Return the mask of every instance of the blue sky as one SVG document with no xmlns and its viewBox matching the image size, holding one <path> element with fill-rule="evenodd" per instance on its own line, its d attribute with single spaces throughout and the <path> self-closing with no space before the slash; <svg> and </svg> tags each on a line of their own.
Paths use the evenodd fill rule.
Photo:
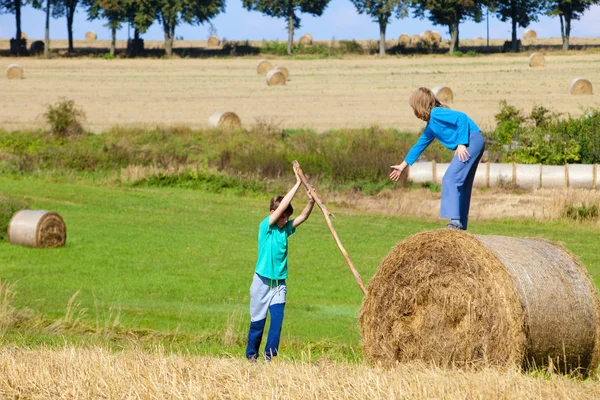
<svg viewBox="0 0 600 400">
<path fill-rule="evenodd" d="M 299 38 L 303 33 L 310 32 L 315 40 L 378 39 L 378 25 L 367 16 L 358 14 L 353 4 L 348 0 L 332 0 L 321 17 L 313 17 L 307 14 L 301 14 L 301 27 L 294 37 Z M 287 39 L 285 20 L 267 17 L 257 12 L 250 12 L 243 8 L 241 0 L 229 0 L 227 4 L 226 12 L 214 18 L 212 22 L 220 38 L 231 40 L 262 40 Z M 428 29 L 439 31 L 445 39 L 449 37 L 445 27 L 432 25 L 428 20 L 409 17 L 401 20 L 393 20 L 387 29 L 386 35 L 388 39 L 396 38 L 402 33 L 416 34 Z M 600 6 L 591 7 L 580 21 L 574 21 L 571 36 L 576 37 L 600 37 Z M 105 21 L 88 21 L 84 10 L 80 9 L 76 15 L 74 25 L 74 35 L 76 39 L 82 39 L 87 31 L 95 31 L 100 39 L 110 39 L 110 30 L 104 26 Z M 31 38 L 43 38 L 44 34 L 45 15 L 43 11 L 25 7 L 23 11 L 22 29 Z M 543 17 L 529 26 L 537 32 L 538 37 L 560 37 L 559 22 L 557 18 Z M 177 27 L 175 36 L 190 40 L 205 40 L 209 35 L 209 25 L 198 26 L 182 25 Z M 471 22 L 464 22 L 460 27 L 462 38 L 486 37 L 486 21 L 478 24 Z M 510 24 L 501 22 L 490 15 L 489 26 L 491 38 L 510 38 Z M 16 29 L 14 15 L 2 14 L 0 18 L 0 38 L 9 38 L 14 36 Z M 51 39 L 67 39 L 66 18 L 50 20 Z M 143 37 L 147 40 L 160 40 L 164 38 L 161 26 L 155 23 Z M 129 29 L 125 26 L 118 32 L 117 39 L 127 39 Z M 519 27 L 519 35 L 525 30 Z"/>
</svg>

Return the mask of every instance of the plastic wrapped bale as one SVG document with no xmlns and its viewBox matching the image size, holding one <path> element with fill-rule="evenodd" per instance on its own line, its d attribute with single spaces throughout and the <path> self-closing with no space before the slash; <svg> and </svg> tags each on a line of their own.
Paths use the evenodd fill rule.
<svg viewBox="0 0 600 400">
<path fill-rule="evenodd" d="M 576 78 L 571 82 L 569 90 L 572 95 L 589 95 L 593 94 L 593 90 L 591 82 L 589 80 L 582 78 Z"/>
<path fill-rule="evenodd" d="M 392 365 L 398 362 L 418 360 L 440 366 L 469 366 L 524 367 L 552 365 L 557 370 L 568 372 L 575 370 L 594 372 L 598 365 L 600 301 L 595 287 L 582 263 L 561 245 L 544 240 L 497 236 L 472 235 L 465 232 L 442 229 L 415 234 L 395 246 L 382 262 L 370 283 L 359 315 L 364 357 L 371 362 Z"/>
<path fill-rule="evenodd" d="M 212 114 L 208 122 L 210 127 L 222 129 L 237 129 L 241 128 L 241 120 L 237 114 L 233 112 L 223 112 L 219 111 Z"/>
<path fill-rule="evenodd" d="M 453 92 L 449 87 L 445 86 L 437 86 L 432 89 L 433 93 L 440 102 L 445 103 L 453 102 Z"/>
<path fill-rule="evenodd" d="M 58 213 L 44 210 L 21 210 L 13 215 L 9 223 L 8 232 L 8 241 L 12 244 L 18 244 L 31 247 L 44 248 L 51 248 L 60 247 L 64 245 L 66 241 L 66 226 L 62 218 Z"/>
<path fill-rule="evenodd" d="M 20 65 L 16 64 L 10 64 L 7 68 L 7 78 L 10 79 L 23 79 L 24 71 L 22 67 Z"/>
<path fill-rule="evenodd" d="M 285 75 L 281 70 L 277 68 L 274 68 L 268 72 L 266 76 L 266 81 L 269 86 L 274 86 L 285 85 L 287 81 Z"/>
</svg>

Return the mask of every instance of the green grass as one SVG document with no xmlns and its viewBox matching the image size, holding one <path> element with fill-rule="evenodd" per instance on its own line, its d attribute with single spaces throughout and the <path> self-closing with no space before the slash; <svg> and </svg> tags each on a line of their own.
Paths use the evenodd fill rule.
<svg viewBox="0 0 600 400">
<path fill-rule="evenodd" d="M 51 320 L 63 317 L 68 300 L 79 290 L 80 308 L 88 308 L 83 320 L 90 326 L 109 326 L 120 309 L 120 327 L 131 330 L 150 329 L 180 335 L 179 345 L 195 347 L 195 351 L 213 354 L 241 353 L 248 322 L 249 289 L 256 257 L 257 224 L 268 215 L 268 196 L 262 199 L 184 189 L 103 187 L 47 182 L 41 179 L 13 179 L 1 177 L 0 186 L 4 194 L 29 198 L 32 208 L 58 211 L 67 223 L 67 244 L 64 248 L 42 250 L 0 243 L 0 279 L 13 283 L 16 294 L 13 305 L 18 308 L 27 307 Z M 328 230 L 319 210 L 316 206 L 312 216 L 290 240 L 289 290 L 283 334 L 282 353 L 297 357 L 310 348 L 349 359 L 360 356 L 360 338 L 356 318 L 363 297 Z M 443 226 L 441 221 L 352 213 L 330 206 L 336 217 L 334 224 L 343 244 L 366 283 L 392 247 L 410 234 Z M 600 255 L 597 249 L 598 228 L 578 223 L 540 223 L 527 220 L 470 223 L 470 233 L 541 237 L 562 242 L 582 260 L 593 275 L 596 284 L 600 284 Z M 9 332 L 3 339 L 30 344 L 54 342 L 53 335 Z M 232 331 L 236 339 L 226 346 L 221 338 Z M 301 210 L 303 203 L 295 200 L 295 208 Z M 70 333 L 78 342 L 77 332 Z"/>
</svg>

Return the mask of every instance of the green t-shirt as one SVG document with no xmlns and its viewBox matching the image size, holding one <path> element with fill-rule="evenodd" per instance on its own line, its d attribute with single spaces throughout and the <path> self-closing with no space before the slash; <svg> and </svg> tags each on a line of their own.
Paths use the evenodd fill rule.
<svg viewBox="0 0 600 400">
<path fill-rule="evenodd" d="M 259 275 L 274 280 L 282 280 L 287 278 L 288 274 L 287 270 L 288 240 L 288 236 L 294 234 L 295 230 L 292 226 L 293 220 L 289 220 L 283 228 L 279 228 L 276 224 L 269 225 L 269 216 L 259 224 L 258 243 L 258 257 L 255 272 Z"/>
</svg>

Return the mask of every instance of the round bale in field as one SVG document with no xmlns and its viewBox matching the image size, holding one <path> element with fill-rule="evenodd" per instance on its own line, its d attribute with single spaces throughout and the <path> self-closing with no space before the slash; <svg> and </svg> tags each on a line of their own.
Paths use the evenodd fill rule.
<svg viewBox="0 0 600 400">
<path fill-rule="evenodd" d="M 25 32 L 21 32 L 21 39 L 28 39 L 28 37 L 26 33 Z"/>
<path fill-rule="evenodd" d="M 411 43 L 411 39 L 409 35 L 405 33 L 404 33 L 400 35 L 398 39 L 398 45 L 402 46 L 406 46 L 410 44 Z"/>
<path fill-rule="evenodd" d="M 435 40 L 435 36 L 434 36 L 432 31 L 428 30 L 425 30 L 421 35 L 421 37 L 422 39 L 431 43 L 433 43 Z"/>
<path fill-rule="evenodd" d="M 273 67 L 273 69 L 277 69 L 283 73 L 285 77 L 286 81 L 289 81 L 289 71 L 286 67 L 282 66 L 277 66 L 277 65 Z"/>
<path fill-rule="evenodd" d="M 543 54 L 539 53 L 532 53 L 529 58 L 529 63 L 530 67 L 543 67 L 545 64 L 545 58 Z"/>
<path fill-rule="evenodd" d="M 20 65 L 16 64 L 10 64 L 7 68 L 7 78 L 10 79 L 22 79 L 24 73 L 23 69 Z"/>
<path fill-rule="evenodd" d="M 85 35 L 85 40 L 91 41 L 95 41 L 97 38 L 97 37 L 96 33 L 92 31 L 88 31 Z"/>
<path fill-rule="evenodd" d="M 257 74 L 265 74 L 273 68 L 272 64 L 267 60 L 262 59 L 258 61 L 257 66 Z"/>
<path fill-rule="evenodd" d="M 213 35 L 212 35 L 208 38 L 207 45 L 209 47 L 217 47 L 220 45 L 220 41 L 218 37 Z"/>
<path fill-rule="evenodd" d="M 523 39 L 529 40 L 536 39 L 537 37 L 537 33 L 532 29 L 526 29 L 523 34 Z"/>
<path fill-rule="evenodd" d="M 222 112 L 218 111 L 211 115 L 208 122 L 210 127 L 222 129 L 237 129 L 241 128 L 241 120 L 238 115 L 233 112 Z"/>
<path fill-rule="evenodd" d="M 310 33 L 306 33 L 299 39 L 300 44 L 305 45 L 312 45 L 313 38 L 311 34 Z"/>
<path fill-rule="evenodd" d="M 417 34 L 413 34 L 411 37 L 411 44 L 416 44 L 422 41 L 422 40 L 421 36 Z"/>
<path fill-rule="evenodd" d="M 433 38 L 436 43 L 440 43 L 441 41 L 441 35 L 440 33 L 436 31 L 432 31 Z"/>
<path fill-rule="evenodd" d="M 570 85 L 570 93 L 573 95 L 589 95 L 593 94 L 592 84 L 589 80 L 582 78 L 575 78 Z"/>
<path fill-rule="evenodd" d="M 284 73 L 279 69 L 277 68 L 273 68 L 267 73 L 266 77 L 266 81 L 269 86 L 274 86 L 285 85 L 287 80 Z"/>
<path fill-rule="evenodd" d="M 10 243 L 39 248 L 53 248 L 63 246 L 66 241 L 66 227 L 62 218 L 58 213 L 42 210 L 21 210 L 14 214 L 9 223 L 8 232 L 8 239 Z"/>
<path fill-rule="evenodd" d="M 43 41 L 39 40 L 32 42 L 30 46 L 30 53 L 34 55 L 36 55 L 44 53 L 45 44 Z"/>
<path fill-rule="evenodd" d="M 432 91 L 433 93 L 440 102 L 444 103 L 448 103 L 453 101 L 453 92 L 449 87 L 440 85 L 433 88 Z"/>
<path fill-rule="evenodd" d="M 369 362 L 387 365 L 416 360 L 440 366 L 494 366 L 504 368 L 542 366 L 552 363 L 554 370 L 594 372 L 598 365 L 600 338 L 600 301 L 595 287 L 584 265 L 561 245 L 540 239 L 475 235 L 460 231 L 441 229 L 412 235 L 394 247 L 380 265 L 371 281 L 358 317 L 362 336 L 363 353 Z"/>
</svg>

